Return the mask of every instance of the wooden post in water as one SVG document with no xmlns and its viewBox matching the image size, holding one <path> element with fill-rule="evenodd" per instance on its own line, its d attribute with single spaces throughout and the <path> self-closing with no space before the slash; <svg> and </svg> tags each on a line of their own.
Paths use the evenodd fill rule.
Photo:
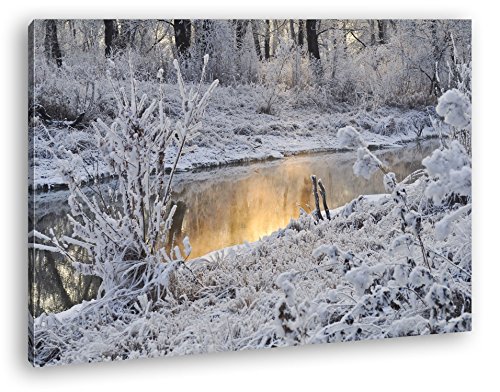
<svg viewBox="0 0 500 392">
<path fill-rule="evenodd" d="M 319 203 L 319 199 L 317 187 L 317 180 L 315 175 L 311 175 L 311 179 L 313 184 L 313 193 L 315 201 L 315 210 L 313 213 L 317 221 L 322 220 L 323 220 L 323 216 L 322 216 Z"/>
<path fill-rule="evenodd" d="M 331 218 L 329 210 L 326 199 L 326 191 L 320 178 L 318 181 L 318 184 L 320 189 L 320 193 L 322 198 L 324 210 L 325 210 L 326 216 L 328 220 L 331 220 Z"/>
</svg>

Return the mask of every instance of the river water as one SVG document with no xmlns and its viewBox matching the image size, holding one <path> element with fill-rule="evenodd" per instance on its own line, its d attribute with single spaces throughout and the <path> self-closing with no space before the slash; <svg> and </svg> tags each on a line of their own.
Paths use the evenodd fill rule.
<svg viewBox="0 0 500 392">
<path fill-rule="evenodd" d="M 189 236 L 192 249 L 191 259 L 221 248 L 245 242 L 252 242 L 288 224 L 291 218 L 297 218 L 300 207 L 309 212 L 314 209 L 310 176 L 314 174 L 323 181 L 326 189 L 328 205 L 331 209 L 344 205 L 361 194 L 384 193 L 382 175 L 378 172 L 368 181 L 353 175 L 352 166 L 355 160 L 355 152 L 326 152 L 289 157 L 275 161 L 223 167 L 195 172 L 187 172 L 176 175 L 173 190 L 173 198 L 178 206 L 174 220 L 172 244 L 181 243 L 185 235 Z M 58 312 L 95 296 L 99 283 L 97 279 L 76 274 L 69 263 L 56 254 L 37 250 L 30 253 L 30 309 L 37 315 L 43 312 Z M 46 233 L 51 229 L 57 234 L 71 234 L 71 229 L 67 217 L 69 210 L 67 203 L 68 191 L 37 193 L 34 198 L 35 220 L 29 224 L 39 232 Z M 376 151 L 376 155 L 384 161 L 400 180 L 421 167 L 421 160 L 438 146 L 438 141 L 432 140 L 419 144 L 410 144 L 400 148 Z"/>
</svg>

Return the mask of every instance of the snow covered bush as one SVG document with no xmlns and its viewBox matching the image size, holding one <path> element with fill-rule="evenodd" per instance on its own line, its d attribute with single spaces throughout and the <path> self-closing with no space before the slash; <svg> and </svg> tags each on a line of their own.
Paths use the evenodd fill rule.
<svg viewBox="0 0 500 392">
<path fill-rule="evenodd" d="M 188 257 L 190 252 L 189 240 L 185 239 L 184 256 L 177 247 L 168 252 L 165 247 L 176 208 L 170 199 L 173 176 L 187 140 L 199 131 L 202 117 L 210 96 L 218 81 L 213 82 L 203 95 L 201 91 L 202 83 L 195 89 L 187 91 L 177 62 L 174 63 L 178 73 L 178 83 L 183 102 L 183 118 L 173 125 L 165 115 L 162 99 L 148 102 L 146 95 L 138 98 L 135 79 L 131 78 L 129 95 L 124 89 L 115 90 L 118 116 L 110 126 L 99 120 L 93 124 L 93 135 L 98 152 L 115 179 L 103 183 L 99 174 L 82 176 L 79 169 L 85 165 L 81 156 L 65 148 L 56 140 L 52 140 L 53 147 L 59 160 L 61 170 L 69 185 L 71 214 L 69 218 L 73 226 L 73 235 L 50 239 L 58 250 L 73 261 L 73 266 L 81 273 L 94 275 L 103 279 L 98 296 L 110 298 L 118 296 L 147 294 L 149 298 L 159 298 L 169 292 L 170 274 L 181 267 L 179 262 Z M 88 261 L 77 260 L 65 250 L 70 244 L 85 248 L 88 255 Z M 165 151 L 171 142 L 177 146 L 177 153 L 172 167 L 165 163 Z M 90 195 L 82 189 L 82 183 L 86 183 L 92 191 Z"/>
<path fill-rule="evenodd" d="M 281 90 L 283 90 L 284 82 L 284 75 L 287 63 L 293 54 L 293 51 L 285 43 L 280 42 L 278 46 L 275 58 L 265 66 L 265 72 L 263 72 L 262 83 L 266 89 L 265 96 L 260 104 L 259 113 L 272 114 L 275 112 L 274 104 L 279 99 Z"/>
<path fill-rule="evenodd" d="M 453 89 L 445 92 L 438 100 L 438 104 L 436 107 L 436 111 L 440 116 L 444 117 L 445 122 L 459 129 L 466 129 L 470 128 L 471 116 L 471 107 L 470 102 L 466 96 L 457 89 Z"/>
<path fill-rule="evenodd" d="M 367 147 L 364 141 L 359 133 L 354 127 L 350 126 L 345 127 L 341 128 L 337 131 L 337 137 L 342 148 L 343 147 L 352 147 L 350 148 L 359 147 Z"/>
<path fill-rule="evenodd" d="M 384 174 L 388 173 L 386 166 L 368 149 L 368 145 L 356 129 L 350 125 L 339 129 L 337 133 L 337 138 L 341 146 L 347 148 L 353 148 L 358 147 L 357 152 L 357 159 L 353 167 L 353 171 L 357 175 L 369 180 L 374 172 L 380 169 Z"/>
<path fill-rule="evenodd" d="M 444 200 L 445 196 L 450 196 L 453 194 L 457 196 L 471 197 L 471 161 L 463 146 L 457 140 L 453 140 L 448 148 L 440 150 L 435 150 L 429 157 L 425 158 L 422 162 L 425 167 L 430 178 L 425 194 L 432 199 L 435 204 L 439 204 Z"/>
<path fill-rule="evenodd" d="M 436 113 L 443 118 L 444 122 L 448 128 L 451 128 L 451 132 L 447 132 L 446 128 L 442 123 L 433 125 L 444 133 L 449 134 L 451 138 L 460 142 L 469 156 L 471 155 L 472 142 L 471 135 L 472 126 L 471 122 L 472 110 L 472 84 L 471 80 L 472 72 L 472 66 L 470 57 L 461 58 L 458 54 L 457 45 L 453 34 L 450 35 L 452 46 L 452 61 L 447 63 L 448 72 L 447 75 L 447 88 L 441 87 L 441 95 L 438 99 L 438 103 L 436 107 Z M 436 77 L 440 84 L 445 84 L 441 82 L 439 75 L 436 70 Z"/>
<path fill-rule="evenodd" d="M 323 330 L 316 338 L 323 341 L 415 335 L 419 334 L 453 332 L 470 330 L 471 292 L 471 162 L 466 150 L 457 140 L 453 140 L 448 148 L 444 147 L 435 151 L 422 162 L 425 168 L 424 175 L 413 184 L 408 184 L 406 179 L 401 182 L 368 150 L 360 134 L 353 127 L 345 127 L 338 130 L 338 137 L 345 147 L 358 148 L 358 158 L 353 168 L 356 174 L 368 178 L 378 169 L 384 172 L 384 187 L 391 195 L 386 215 L 392 217 L 393 228 L 388 227 L 392 241 L 387 253 L 386 246 L 371 248 L 368 256 L 363 249 L 367 246 L 355 246 L 351 251 L 355 259 L 362 260 L 358 265 L 345 273 L 345 282 L 354 290 L 356 305 L 343 316 L 340 322 Z M 440 98 L 437 110 L 450 125 L 462 128 L 470 127 L 470 105 L 466 97 L 457 90 L 453 90 Z M 336 244 L 320 246 L 313 252 L 313 256 L 332 253 L 326 250 L 339 248 Z M 355 208 L 348 204 L 346 218 L 359 214 L 360 204 L 358 201 Z"/>
<path fill-rule="evenodd" d="M 177 70 L 179 90 L 182 97 L 183 117 L 174 124 L 164 115 L 163 99 L 148 102 L 147 96 L 137 97 L 136 80 L 131 76 L 129 94 L 123 89 L 114 90 L 119 115 L 109 127 L 100 119 L 93 124 L 93 136 L 101 158 L 106 164 L 114 178 L 110 181 L 102 181 L 98 169 L 95 176 L 88 172 L 83 177 L 79 168 L 86 166 L 81 156 L 66 148 L 57 140 L 52 139 L 52 149 L 70 189 L 69 204 L 72 212 L 68 217 L 73 227 L 72 235 L 58 238 L 51 233 L 50 237 L 37 232 L 34 236 L 46 243 L 34 244 L 38 248 L 61 253 L 71 260 L 75 269 L 82 274 L 98 276 L 101 280 L 97 301 L 93 308 L 93 317 L 108 317 L 116 321 L 127 316 L 127 308 L 138 298 L 155 302 L 169 295 L 178 296 L 187 294 L 177 291 L 179 279 L 174 276 L 176 271 L 186 271 L 183 262 L 189 256 L 191 249 L 188 238 L 184 238 L 184 255 L 177 246 L 168 252 L 166 245 L 176 207 L 171 200 L 172 179 L 187 140 L 200 130 L 202 117 L 210 96 L 219 82 L 215 80 L 205 92 L 201 92 L 205 67 L 199 86 L 188 91 L 184 83 L 178 63 L 173 63 Z M 51 354 L 47 347 L 51 325 L 47 325 L 39 330 L 35 341 L 41 349 L 34 363 L 43 364 Z M 172 166 L 165 163 L 165 151 L 171 142 L 177 147 L 176 157 Z M 74 253 L 67 251 L 70 245 L 86 249 L 87 260 L 76 259 Z M 83 188 L 82 183 L 87 183 L 91 193 Z M 204 68 L 208 61 L 208 54 L 204 60 Z"/>
<path fill-rule="evenodd" d="M 438 100 L 438 104 L 436 108 L 437 114 L 444 118 L 444 122 L 452 128 L 451 138 L 460 142 L 470 156 L 471 150 L 471 102 L 468 96 L 457 89 L 453 89 L 445 92 Z"/>
</svg>

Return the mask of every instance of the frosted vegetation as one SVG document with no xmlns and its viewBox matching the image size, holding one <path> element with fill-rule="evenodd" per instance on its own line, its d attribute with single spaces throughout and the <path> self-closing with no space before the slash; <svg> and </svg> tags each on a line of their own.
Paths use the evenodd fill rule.
<svg viewBox="0 0 500 392">
<path fill-rule="evenodd" d="M 38 115 L 34 117 L 35 155 L 34 187 L 47 187 L 65 183 L 45 146 L 46 139 L 44 128 L 57 140 L 64 141 L 65 147 L 81 155 L 87 171 L 95 172 L 93 151 L 96 147 L 86 131 L 97 117 L 110 124 L 118 114 L 111 85 L 128 90 L 131 62 L 137 82 L 137 93 L 159 101 L 159 69 L 163 69 L 161 80 L 165 115 L 175 120 L 182 116 L 182 100 L 177 92 L 174 59 L 178 58 L 187 86 L 197 85 L 205 53 L 212 59 L 206 68 L 207 80 L 220 80 L 220 86 L 214 93 L 204 121 L 204 130 L 188 141 L 178 168 L 183 169 L 278 157 L 296 152 L 339 148 L 335 135 L 337 129 L 350 125 L 356 127 L 369 145 L 385 145 L 435 135 L 436 130 L 431 121 L 440 121 L 434 110 L 437 98 L 447 90 L 460 89 L 470 83 L 470 72 L 466 72 L 470 55 L 470 24 L 465 21 L 428 20 L 424 21 L 326 20 L 306 22 L 302 20 L 213 21 L 193 20 L 107 21 L 114 34 L 107 45 L 105 37 L 107 31 L 102 20 L 57 21 L 58 54 L 53 52 L 54 45 L 45 21 L 35 22 L 34 87 L 31 108 Z M 165 161 L 172 165 L 176 152 L 175 148 L 167 148 Z M 174 31 L 184 31 L 180 22 L 187 23 L 188 41 Z M 110 170 L 101 161 L 99 171 L 109 174 Z"/>
<path fill-rule="evenodd" d="M 320 59 L 302 56 L 300 45 L 292 45 L 290 40 L 276 38 L 273 59 L 260 62 L 249 29 L 234 49 L 220 44 L 233 39 L 230 21 L 216 21 L 211 58 L 198 56 L 196 45 L 189 53 L 190 61 L 174 61 L 153 69 L 157 63 L 140 58 L 135 51 L 100 61 L 82 61 L 98 49 L 91 47 L 76 56 L 75 64 L 61 63 L 59 73 L 93 72 L 87 64 L 101 68 L 97 75 L 107 73 L 110 87 L 100 92 L 102 98 L 101 117 L 84 129 L 71 131 L 63 143 L 58 136 L 67 126 L 50 127 L 35 119 L 35 137 L 69 189 L 73 235 L 58 238 L 52 233 L 31 232 L 36 248 L 61 253 L 72 260 L 76 271 L 101 277 L 102 281 L 97 298 L 58 314 L 44 314 L 33 321 L 30 354 L 36 366 L 247 349 L 467 331 L 471 329 L 471 116 L 470 65 L 467 48 L 446 32 L 457 30 L 457 36 L 468 37 L 467 27 L 451 22 L 397 22 L 388 34 L 389 24 L 379 37 L 385 41 L 369 44 L 371 20 L 362 34 L 357 22 L 325 21 L 336 46 Z M 336 115 L 324 115 L 310 127 L 313 133 L 326 120 L 324 139 L 333 139 L 337 148 L 352 149 L 357 158 L 353 173 L 367 179 L 381 170 L 386 194 L 362 195 L 340 208 L 328 211 L 320 179 L 312 178 L 325 203 L 310 214 L 303 211 L 285 227 L 256 242 L 221 250 L 188 262 L 191 249 L 188 237 L 168 253 L 164 246 L 176 208 L 170 199 L 172 178 L 187 153 L 204 148 L 201 143 L 231 144 L 240 132 L 217 134 L 204 124 L 216 124 L 207 114 L 251 122 L 256 115 L 263 126 L 291 127 L 283 141 L 305 138 L 291 124 L 304 121 L 311 106 Z M 442 146 L 422 161 L 424 168 L 403 179 L 397 177 L 369 146 L 375 141 L 384 144 L 422 136 L 424 129 L 440 138 Z M 68 97 L 67 82 L 57 87 L 53 78 L 39 89 L 54 89 L 48 95 Z M 87 258 L 75 260 L 69 246 L 85 248 Z M 243 103 L 253 95 L 261 101 L 253 113 Z M 56 66 L 37 63 L 39 75 Z M 223 110 L 211 112 L 223 99 L 230 99 Z M 386 107 L 395 104 L 414 108 L 412 112 Z M 102 180 L 101 173 L 117 178 L 113 185 Z M 175 74 L 178 91 L 175 98 L 170 82 Z M 243 139 L 255 144 L 255 129 Z M 432 39 L 421 41 L 418 33 L 428 32 Z M 439 61 L 428 63 L 429 48 Z M 158 55 L 158 42 L 147 52 Z M 287 122 L 281 121 L 275 110 L 281 111 Z M 383 122 L 383 130 L 377 133 L 375 125 Z M 87 169 L 86 159 L 93 163 L 93 171 Z M 357 115 L 345 108 L 355 105 Z M 82 192 L 83 183 L 93 192 Z M 436 113 L 426 105 L 436 105 Z M 391 113 L 399 114 L 384 122 Z"/>
</svg>

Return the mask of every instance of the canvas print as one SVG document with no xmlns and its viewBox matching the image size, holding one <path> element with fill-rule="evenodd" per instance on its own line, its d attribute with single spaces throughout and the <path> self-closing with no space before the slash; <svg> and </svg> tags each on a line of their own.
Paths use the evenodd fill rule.
<svg viewBox="0 0 500 392">
<path fill-rule="evenodd" d="M 50 20 L 35 20 L 29 27 L 29 111 L 28 358 L 37 367 L 143 358 L 471 331 L 471 203 L 471 20 L 251 20 L 169 19 L 147 20 Z"/>
</svg>

